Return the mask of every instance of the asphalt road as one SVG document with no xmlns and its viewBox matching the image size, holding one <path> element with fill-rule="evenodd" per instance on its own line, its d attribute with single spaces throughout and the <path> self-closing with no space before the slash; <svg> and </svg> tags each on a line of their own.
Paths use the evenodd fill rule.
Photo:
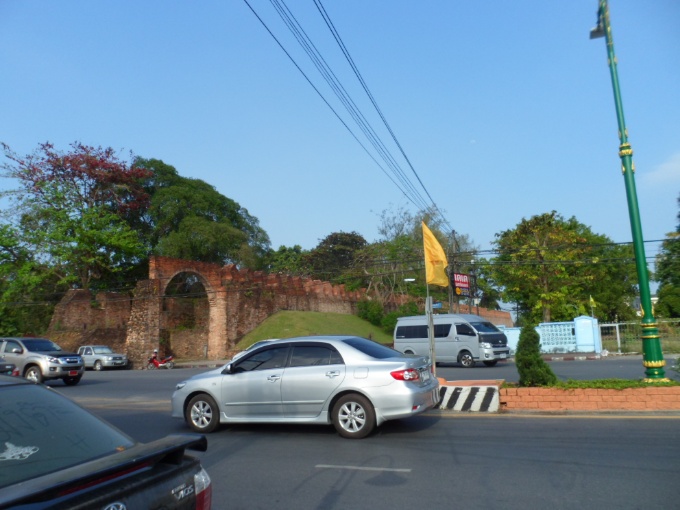
<svg viewBox="0 0 680 510">
<path fill-rule="evenodd" d="M 248 425 L 224 427 L 209 436 L 209 451 L 197 454 L 213 479 L 213 509 L 329 509 L 436 508 L 525 510 L 529 508 L 580 509 L 678 508 L 676 484 L 680 471 L 680 416 L 549 416 L 450 414 L 433 411 L 410 419 L 385 423 L 373 436 L 357 441 L 341 439 L 330 426 Z M 169 398 L 176 383 L 205 369 L 178 369 L 169 371 L 88 372 L 78 386 L 67 387 L 57 381 L 51 385 L 142 442 L 189 431 L 182 421 L 169 417 Z M 584 370 L 592 380 L 611 372 L 613 377 L 640 377 L 640 359 L 560 362 L 553 368 L 569 379 Z M 441 367 L 456 374 L 484 374 L 483 378 L 505 378 L 495 375 L 510 369 L 510 365 L 486 368 Z"/>
</svg>

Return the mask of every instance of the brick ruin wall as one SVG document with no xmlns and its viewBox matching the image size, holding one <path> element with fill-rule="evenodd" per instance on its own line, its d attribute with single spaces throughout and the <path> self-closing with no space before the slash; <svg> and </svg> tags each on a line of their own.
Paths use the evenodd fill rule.
<svg viewBox="0 0 680 510">
<path fill-rule="evenodd" d="M 132 294 L 101 293 L 94 295 L 86 290 L 70 290 L 56 307 L 47 335 L 65 349 L 74 350 L 85 344 L 99 344 L 108 345 L 118 352 L 124 352 L 137 363 L 141 362 L 157 347 L 162 354 L 172 354 L 178 358 L 199 359 L 203 358 L 218 359 L 225 357 L 242 337 L 270 316 L 281 310 L 332 312 L 350 314 L 355 313 L 357 302 L 365 297 L 364 291 L 347 291 L 344 286 L 300 277 L 292 277 L 238 269 L 232 265 L 225 266 L 155 256 L 150 262 L 149 280 L 140 281 Z M 207 298 L 179 299 L 165 296 L 164 291 L 171 279 L 180 273 L 192 273 L 197 275 L 205 287 Z"/>
<path fill-rule="evenodd" d="M 349 291 L 343 286 L 307 278 L 237 269 L 233 264 L 227 266 L 154 256 L 150 261 L 149 280 L 139 281 L 132 294 L 100 293 L 94 296 L 87 290 L 71 290 L 57 306 L 49 327 L 48 336 L 66 349 L 73 350 L 84 344 L 99 344 L 108 345 L 118 352 L 125 352 L 136 364 L 143 361 L 157 347 L 162 355 L 172 354 L 179 359 L 221 359 L 229 356 L 240 339 L 270 316 L 281 310 L 329 312 L 347 314 L 356 314 L 357 303 L 366 297 L 365 291 Z M 165 295 L 165 289 L 174 277 L 186 273 L 195 274 L 204 286 L 207 297 L 188 299 L 173 298 Z M 480 308 L 478 314 L 494 323 L 512 326 L 511 314 Z M 458 313 L 469 313 L 465 305 L 460 305 Z"/>
<path fill-rule="evenodd" d="M 131 296 L 126 294 L 108 293 L 99 293 L 94 295 L 88 291 L 78 290 L 70 290 L 57 306 L 52 317 L 48 332 L 48 336 L 65 350 L 76 351 L 80 345 L 89 344 L 97 344 L 108 345 L 118 352 L 123 352 L 127 351 L 126 340 L 131 307 Z"/>
</svg>

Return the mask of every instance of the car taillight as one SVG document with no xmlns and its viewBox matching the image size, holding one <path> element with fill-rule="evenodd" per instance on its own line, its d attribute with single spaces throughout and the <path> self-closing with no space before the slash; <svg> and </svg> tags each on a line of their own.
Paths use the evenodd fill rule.
<svg viewBox="0 0 680 510">
<path fill-rule="evenodd" d="M 196 510 L 211 510 L 212 491 L 211 480 L 207 472 L 202 467 L 200 472 L 194 475 L 194 482 L 196 498 Z"/>
<path fill-rule="evenodd" d="M 411 369 L 400 370 L 398 371 L 394 371 L 390 373 L 393 378 L 397 380 L 410 381 L 415 381 L 420 379 L 419 372 L 416 370 L 411 368 Z"/>
</svg>

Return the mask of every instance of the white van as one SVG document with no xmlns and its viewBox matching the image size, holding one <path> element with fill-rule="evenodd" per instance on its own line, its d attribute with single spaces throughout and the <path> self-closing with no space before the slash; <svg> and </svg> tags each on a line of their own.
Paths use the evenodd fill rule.
<svg viewBox="0 0 680 510">
<path fill-rule="evenodd" d="M 439 314 L 433 316 L 436 362 L 451 363 L 458 362 L 464 367 L 473 367 L 477 361 L 481 361 L 487 366 L 495 366 L 499 360 L 507 359 L 509 352 L 506 335 L 492 324 L 479 316 L 471 314 Z M 394 333 L 394 349 L 407 354 L 429 355 L 428 318 L 424 315 L 398 318 Z"/>
</svg>

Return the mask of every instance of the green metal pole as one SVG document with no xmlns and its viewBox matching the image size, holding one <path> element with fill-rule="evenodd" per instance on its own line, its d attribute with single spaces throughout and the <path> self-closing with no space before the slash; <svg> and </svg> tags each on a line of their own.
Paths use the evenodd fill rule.
<svg viewBox="0 0 680 510">
<path fill-rule="evenodd" d="M 598 25 L 591 33 L 591 38 L 605 36 L 608 60 L 613 88 L 619 133 L 620 144 L 619 153 L 622 163 L 622 169 L 626 190 L 638 279 L 641 305 L 643 315 L 641 323 L 642 331 L 643 363 L 646 375 L 645 382 L 667 381 L 664 370 L 665 362 L 663 358 L 657 324 L 653 315 L 648 272 L 645 253 L 634 175 L 635 168 L 632 160 L 633 151 L 629 142 L 623 111 L 618 78 L 616 57 L 615 56 L 607 0 L 599 0 Z"/>
</svg>

